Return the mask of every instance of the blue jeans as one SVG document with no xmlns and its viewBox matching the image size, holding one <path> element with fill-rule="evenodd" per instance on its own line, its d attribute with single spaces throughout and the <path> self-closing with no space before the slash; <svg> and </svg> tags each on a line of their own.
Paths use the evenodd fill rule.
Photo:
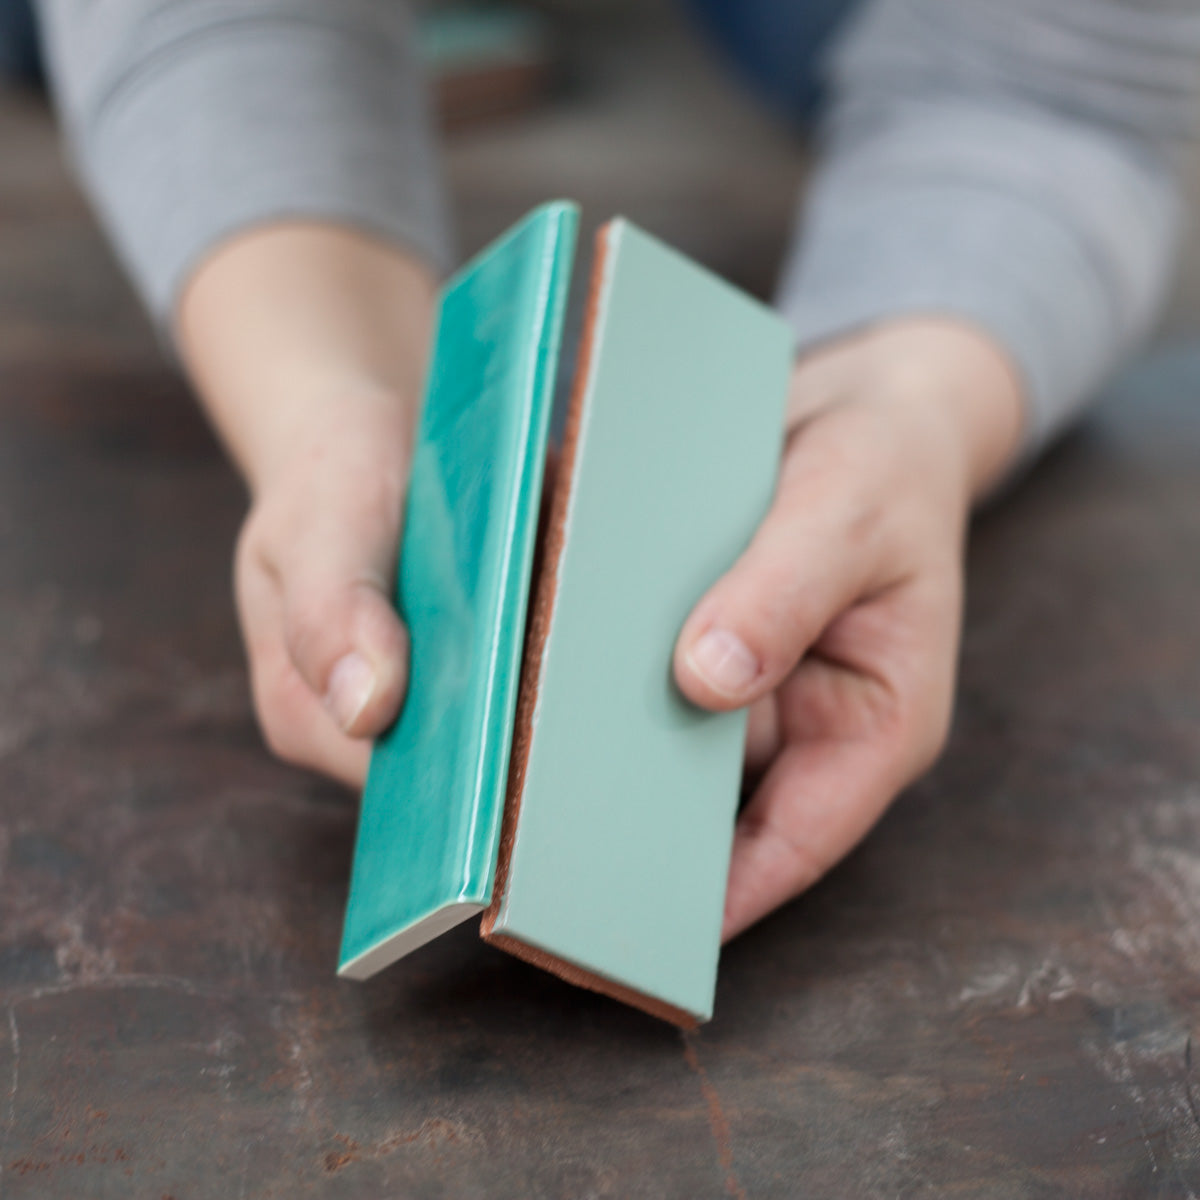
<svg viewBox="0 0 1200 1200">
<path fill-rule="evenodd" d="M 34 82 L 41 78 L 41 63 L 32 9 L 29 0 L 0 0 L 0 79 L 11 79 Z"/>
<path fill-rule="evenodd" d="M 748 85 L 772 108 L 794 122 L 809 121 L 821 103 L 823 87 L 822 68 L 830 41 L 862 0 L 683 0 L 684 5 L 706 30 Z"/>
</svg>

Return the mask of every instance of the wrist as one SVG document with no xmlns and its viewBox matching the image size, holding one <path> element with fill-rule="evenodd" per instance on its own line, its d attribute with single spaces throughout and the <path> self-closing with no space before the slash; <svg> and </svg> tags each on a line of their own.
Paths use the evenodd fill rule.
<svg viewBox="0 0 1200 1200">
<path fill-rule="evenodd" d="M 966 323 L 948 319 L 916 318 L 891 321 L 834 342 L 799 361 L 789 412 L 790 424 L 800 423 L 828 404 L 852 398 L 877 406 L 892 424 L 898 444 L 952 482 L 966 508 L 998 484 L 1019 454 L 1025 418 L 1025 404 L 1017 373 L 1006 353 L 986 335 Z"/>
<path fill-rule="evenodd" d="M 380 463 L 406 462 L 418 407 L 435 303 L 435 279 L 423 264 L 392 246 L 356 232 L 330 225 L 275 225 L 245 233 L 217 247 L 197 269 L 181 296 L 175 326 L 181 354 L 209 415 L 255 495 L 337 460 L 336 469 L 380 469 Z"/>
<path fill-rule="evenodd" d="M 272 494 L 303 489 L 330 475 L 358 481 L 360 487 L 375 482 L 381 492 L 402 494 L 415 433 L 419 398 L 414 390 L 404 395 L 369 379 L 331 378 L 313 382 L 311 388 L 266 396 L 252 423 L 242 426 L 234 455 L 253 499 Z"/>
<path fill-rule="evenodd" d="M 1016 369 L 1005 351 L 985 334 L 964 323 L 947 320 L 915 322 L 909 332 L 915 353 L 924 352 L 930 402 L 937 406 L 954 428 L 961 449 L 970 502 L 977 501 L 1000 482 L 1018 457 L 1025 423 L 1025 400 Z"/>
</svg>

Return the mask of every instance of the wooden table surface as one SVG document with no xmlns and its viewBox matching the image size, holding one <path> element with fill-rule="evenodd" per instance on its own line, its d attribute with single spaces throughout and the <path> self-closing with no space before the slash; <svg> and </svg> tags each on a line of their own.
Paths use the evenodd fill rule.
<svg viewBox="0 0 1200 1200">
<path fill-rule="evenodd" d="M 65 183 L 47 116 L 37 103 L 8 98 L 0 112 L 0 1196 L 46 1198 L 428 1197 L 893 1198 L 1183 1197 L 1200 1195 L 1200 909 L 1200 354 L 1184 347 L 1140 367 L 1071 441 L 978 525 L 972 553 L 961 701 L 950 750 L 932 777 L 903 797 L 864 848 L 811 893 L 739 940 L 723 956 L 716 1019 L 694 1037 L 561 983 L 457 931 L 366 986 L 337 982 L 333 974 L 355 817 L 353 797 L 269 761 L 253 724 L 230 598 L 227 562 L 245 498 L 184 391 L 163 362 L 77 194 Z"/>
</svg>

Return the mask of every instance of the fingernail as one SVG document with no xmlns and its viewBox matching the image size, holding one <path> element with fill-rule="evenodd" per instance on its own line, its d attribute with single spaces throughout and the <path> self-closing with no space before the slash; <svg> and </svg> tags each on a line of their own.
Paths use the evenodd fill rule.
<svg viewBox="0 0 1200 1200">
<path fill-rule="evenodd" d="M 689 657 L 692 667 L 714 690 L 730 697 L 740 696 L 753 682 L 759 673 L 760 666 L 754 654 L 736 635 L 722 629 L 713 629 L 706 632 L 694 646 Z"/>
<path fill-rule="evenodd" d="M 375 688 L 375 672 L 365 658 L 357 652 L 351 652 L 342 657 L 335 665 L 329 677 L 324 703 L 327 709 L 341 728 L 348 732 L 370 700 Z"/>
</svg>

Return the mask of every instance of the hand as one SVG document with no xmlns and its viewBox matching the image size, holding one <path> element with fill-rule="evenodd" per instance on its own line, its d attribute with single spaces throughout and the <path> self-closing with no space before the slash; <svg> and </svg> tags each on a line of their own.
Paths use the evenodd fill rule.
<svg viewBox="0 0 1200 1200">
<path fill-rule="evenodd" d="M 359 787 L 365 778 L 372 738 L 385 729 L 399 711 L 407 679 L 407 637 L 391 602 L 408 465 L 434 303 L 434 280 L 424 267 L 382 242 L 334 226 L 290 225 L 256 230 L 220 247 L 193 277 L 181 301 L 177 336 L 192 377 L 251 489 L 251 506 L 235 551 L 235 588 L 257 715 L 269 747 L 281 758 Z"/>
<path fill-rule="evenodd" d="M 682 630 L 675 654 L 676 681 L 692 702 L 716 711 L 751 705 L 746 748 L 746 772 L 759 781 L 736 826 L 722 937 L 727 940 L 815 882 L 863 838 L 899 791 L 930 767 L 944 746 L 952 711 L 963 592 L 963 547 L 971 502 L 1000 477 L 1019 443 L 1023 401 L 1006 358 L 983 335 L 953 321 L 905 319 L 844 340 L 801 360 L 794 370 L 788 410 L 788 432 L 774 504 L 744 555 L 698 604 Z"/>
<path fill-rule="evenodd" d="M 357 788 L 365 779 L 372 738 L 387 728 L 400 708 L 407 680 L 408 638 L 392 603 L 400 520 L 409 456 L 401 435 L 367 405 L 351 402 L 338 406 L 347 424 L 320 444 L 300 448 L 288 468 L 257 493 L 239 538 L 235 558 L 235 592 L 260 727 L 271 750 L 285 761 L 322 772 Z"/>
</svg>

